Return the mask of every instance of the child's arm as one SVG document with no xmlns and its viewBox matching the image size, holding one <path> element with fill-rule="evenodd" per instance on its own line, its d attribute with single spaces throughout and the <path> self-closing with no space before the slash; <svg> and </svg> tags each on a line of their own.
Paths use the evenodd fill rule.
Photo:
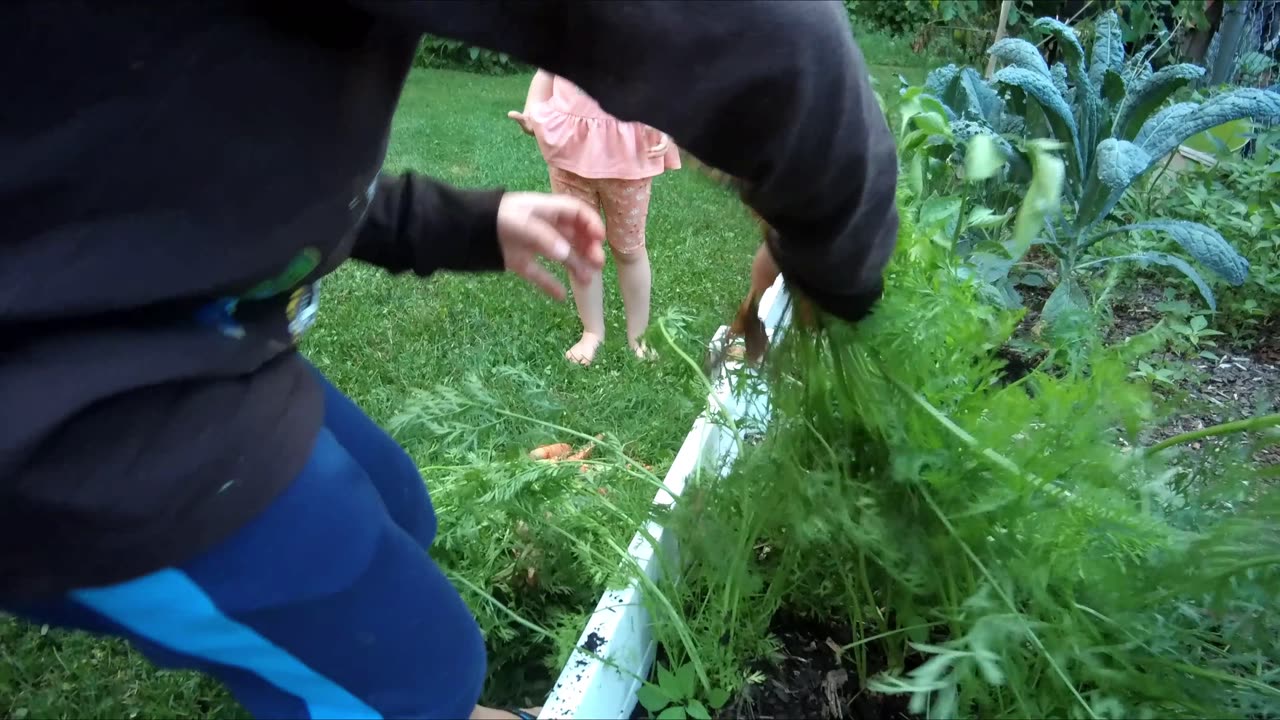
<svg viewBox="0 0 1280 720">
<path fill-rule="evenodd" d="M 532 106 L 538 103 L 547 101 L 551 98 L 553 86 L 553 75 L 540 68 L 532 78 L 522 113 L 527 114 Z"/>
<path fill-rule="evenodd" d="M 409 272 L 425 277 L 439 270 L 460 271 L 501 271 L 505 265 L 497 236 L 497 214 L 504 190 L 463 190 L 419 174 L 405 173 L 401 175 L 383 175 L 378 178 L 376 192 L 356 237 L 351 258 L 378 266 L 393 273 Z"/>
<path fill-rule="evenodd" d="M 897 161 L 893 137 L 869 83 L 867 65 L 854 41 L 846 12 L 840 2 L 671 0 L 531 0 L 527 2 L 406 3 L 401 0 L 350 0 L 376 14 L 422 31 L 501 51 L 574 82 L 616 117 L 663 129 L 680 146 L 705 163 L 745 182 L 743 197 L 778 233 L 769 240 L 772 255 L 790 283 L 826 310 L 853 321 L 866 314 L 882 292 L 882 273 L 895 245 L 898 223 L 896 203 Z"/>
<path fill-rule="evenodd" d="M 550 99 L 553 91 L 553 76 L 540 68 L 532 78 L 523 109 L 519 111 L 508 111 L 508 117 L 518 123 L 523 131 L 530 136 L 535 136 L 535 129 L 528 115 L 530 108 L 536 104 Z"/>
</svg>

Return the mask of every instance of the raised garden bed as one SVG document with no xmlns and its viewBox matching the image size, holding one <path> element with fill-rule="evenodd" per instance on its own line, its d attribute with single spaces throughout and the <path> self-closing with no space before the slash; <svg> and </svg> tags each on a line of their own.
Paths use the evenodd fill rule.
<svg viewBox="0 0 1280 720">
<path fill-rule="evenodd" d="M 657 651 L 657 640 L 652 632 L 650 616 L 641 599 L 645 582 L 637 578 L 624 588 L 605 590 L 543 707 L 540 718 L 605 720 L 630 718 L 637 705 L 637 692 L 650 673 Z M 654 498 L 655 505 L 670 507 L 689 481 L 700 473 L 724 474 L 737 456 L 739 444 L 732 430 L 718 419 L 727 412 L 744 440 L 763 429 L 769 411 L 760 378 L 751 373 L 740 373 L 738 363 L 730 361 L 715 372 L 707 409 L 697 418 L 664 479 L 664 488 Z M 676 538 L 656 522 L 651 522 L 631 540 L 629 551 L 636 568 L 652 582 L 661 579 L 663 562 L 674 562 L 677 555 Z M 781 278 L 762 297 L 759 314 L 771 339 L 790 317 Z M 710 343 L 715 348 L 723 341 L 728 328 L 721 326 Z"/>
</svg>

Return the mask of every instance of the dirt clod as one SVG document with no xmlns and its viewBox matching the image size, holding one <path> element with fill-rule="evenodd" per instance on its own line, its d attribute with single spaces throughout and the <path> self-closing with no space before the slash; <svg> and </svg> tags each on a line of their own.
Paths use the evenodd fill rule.
<svg viewBox="0 0 1280 720">
<path fill-rule="evenodd" d="M 590 632 L 582 646 L 587 652 L 598 652 L 607 642 L 607 640 L 595 632 Z"/>
</svg>

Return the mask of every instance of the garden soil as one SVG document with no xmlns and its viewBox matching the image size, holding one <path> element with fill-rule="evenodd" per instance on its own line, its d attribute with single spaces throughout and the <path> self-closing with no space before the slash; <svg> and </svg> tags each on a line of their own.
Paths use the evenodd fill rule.
<svg viewBox="0 0 1280 720">
<path fill-rule="evenodd" d="M 860 687 L 851 663 L 845 661 L 839 649 L 855 640 L 850 626 L 802 619 L 782 612 L 775 616 L 770 631 L 781 644 L 779 656 L 774 662 L 761 661 L 755 668 L 765 679 L 761 683 L 749 685 L 739 697 L 718 714 L 718 719 L 769 720 L 775 718 L 808 718 L 830 720 L 907 720 L 907 698 L 879 695 Z"/>
</svg>

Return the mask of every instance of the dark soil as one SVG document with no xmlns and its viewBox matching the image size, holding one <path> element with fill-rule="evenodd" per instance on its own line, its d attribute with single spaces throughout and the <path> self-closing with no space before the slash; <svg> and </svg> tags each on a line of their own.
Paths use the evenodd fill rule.
<svg viewBox="0 0 1280 720">
<path fill-rule="evenodd" d="M 855 671 L 838 651 L 853 641 L 853 632 L 847 624 L 815 621 L 780 613 L 773 620 L 770 631 L 782 644 L 780 656 L 775 662 L 761 662 L 755 669 L 766 679 L 761 683 L 747 686 L 741 696 L 719 713 L 718 718 L 736 718 L 767 720 L 774 718 L 812 718 L 864 720 L 908 720 L 906 697 L 878 695 L 859 687 Z"/>
</svg>

